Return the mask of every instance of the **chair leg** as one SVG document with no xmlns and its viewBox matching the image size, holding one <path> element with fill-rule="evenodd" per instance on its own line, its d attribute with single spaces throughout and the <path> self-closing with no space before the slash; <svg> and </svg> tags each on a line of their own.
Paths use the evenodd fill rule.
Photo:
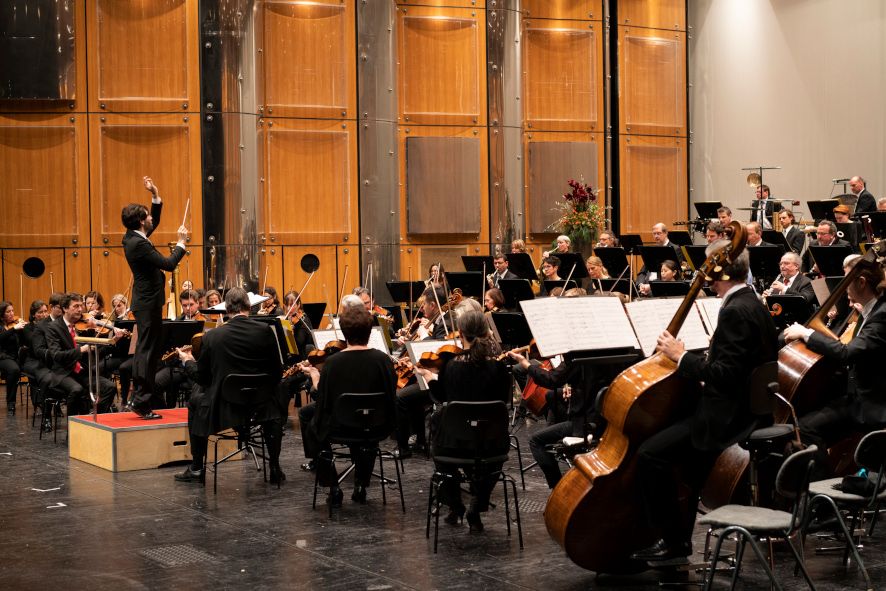
<svg viewBox="0 0 886 591">
<path fill-rule="evenodd" d="M 715 565 L 719 560 L 722 545 L 725 539 L 729 537 L 732 533 L 736 533 L 746 539 L 750 543 L 753 550 L 758 559 L 761 563 L 773 587 L 779 591 L 781 591 L 782 587 L 775 578 L 767 560 L 749 532 L 744 528 L 735 526 L 731 526 L 724 529 L 721 533 L 716 543 L 714 553 L 711 558 L 709 574 L 705 581 L 704 591 L 709 591 L 716 573 Z M 740 562 L 737 562 L 735 568 L 740 569 Z"/>
<path fill-rule="evenodd" d="M 383 505 L 386 505 L 386 480 L 384 476 L 384 466 L 382 453 L 380 448 L 376 447 L 376 452 L 379 464 L 380 486 L 382 494 Z"/>
<path fill-rule="evenodd" d="M 522 524 L 519 509 L 519 503 L 515 479 L 507 478 L 507 483 L 511 484 L 514 502 L 515 516 L 518 532 L 519 546 L 522 551 L 524 547 L 522 532 Z"/>
<path fill-rule="evenodd" d="M 434 488 L 435 480 L 433 473 L 429 484 L 428 495 L 428 503 L 426 519 L 426 539 L 430 538 L 430 526 L 432 511 L 432 506 L 434 498 Z"/>
<path fill-rule="evenodd" d="M 746 539 L 742 536 L 737 540 L 736 559 L 736 563 L 733 572 L 730 589 L 734 589 L 737 582 L 744 553 L 746 546 Z"/>
<path fill-rule="evenodd" d="M 314 471 L 315 475 L 313 491 L 312 509 L 316 510 L 316 504 L 318 485 L 318 477 L 319 477 L 316 465 Z"/>
<path fill-rule="evenodd" d="M 846 541 L 846 553 L 851 552 L 865 580 L 866 586 L 869 590 L 873 588 L 869 575 L 863 562 L 857 547 L 851 535 L 851 530 L 848 529 L 838 508 L 834 500 L 826 495 L 815 495 L 810 504 L 810 508 L 818 502 L 825 504 L 833 511 L 842 530 Z M 848 566 L 847 562 L 844 558 L 844 565 Z"/>
<path fill-rule="evenodd" d="M 525 471 L 523 467 L 523 462 L 519 440 L 513 434 L 509 436 L 511 440 L 511 447 L 515 449 L 517 453 L 518 465 L 520 470 L 521 484 L 524 491 L 526 490 L 525 483 Z"/>
<path fill-rule="evenodd" d="M 401 500 L 401 507 L 404 514 L 406 513 L 405 502 L 403 491 L 402 482 L 402 477 L 400 472 L 400 468 L 396 459 L 395 460 L 395 470 L 397 474 L 397 480 L 400 498 Z"/>
<path fill-rule="evenodd" d="M 511 535 L 510 518 L 510 510 L 508 494 L 507 485 L 507 481 L 505 477 L 502 471 L 499 476 L 501 480 L 503 487 L 503 496 L 505 512 L 506 519 L 507 533 L 509 537 Z"/>
</svg>

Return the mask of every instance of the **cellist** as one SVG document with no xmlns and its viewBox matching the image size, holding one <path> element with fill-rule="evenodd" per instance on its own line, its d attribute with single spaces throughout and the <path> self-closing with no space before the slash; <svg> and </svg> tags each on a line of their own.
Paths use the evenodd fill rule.
<svg viewBox="0 0 886 591">
<path fill-rule="evenodd" d="M 851 255 L 844 260 L 843 269 L 847 274 L 855 267 L 858 274 L 848 286 L 847 294 L 853 306 L 860 311 L 851 341 L 847 344 L 799 324 L 789 325 L 784 334 L 786 342 L 803 339 L 810 350 L 848 366 L 848 378 L 845 392 L 837 392 L 823 408 L 808 413 L 799 420 L 801 437 L 804 443 L 817 445 L 821 452 L 816 461 L 817 470 L 821 470 L 823 479 L 828 476 L 827 448 L 852 433 L 865 433 L 886 427 L 886 389 L 880 364 L 886 351 L 886 300 L 883 296 L 884 284 L 884 272 L 879 263 L 865 260 L 859 255 Z"/>
<path fill-rule="evenodd" d="M 685 351 L 684 344 L 666 331 L 658 338 L 657 350 L 677 364 L 677 374 L 689 380 L 703 382 L 702 393 L 693 412 L 686 418 L 660 431 L 643 442 L 638 450 L 637 470 L 644 513 L 649 526 L 660 532 L 662 537 L 652 545 L 631 555 L 634 560 L 657 562 L 691 555 L 691 538 L 701 489 L 717 458 L 723 450 L 748 436 L 755 422 L 749 403 L 749 378 L 756 367 L 777 359 L 777 336 L 771 316 L 746 282 L 749 266 L 748 253 L 744 250 L 731 265 L 725 263 L 721 279 L 712 281 L 711 286 L 722 300 L 717 327 L 712 336 L 707 356 Z M 674 470 L 675 465 L 679 465 L 684 483 L 690 490 L 687 512 L 682 511 L 678 496 L 679 482 Z M 707 255 L 717 249 L 719 242 L 708 246 Z"/>
</svg>

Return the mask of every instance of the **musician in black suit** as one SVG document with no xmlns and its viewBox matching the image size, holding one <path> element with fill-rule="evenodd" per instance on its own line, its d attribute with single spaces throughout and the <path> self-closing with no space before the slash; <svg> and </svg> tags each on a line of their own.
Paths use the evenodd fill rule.
<svg viewBox="0 0 886 591">
<path fill-rule="evenodd" d="M 133 275 L 133 293 L 131 310 L 135 316 L 137 331 L 137 342 L 133 362 L 132 377 L 135 389 L 131 401 L 132 411 L 145 419 L 156 419 L 161 417 L 153 412 L 150 406 L 158 360 L 161 354 L 162 309 L 165 302 L 165 276 L 163 271 L 173 271 L 184 256 L 188 231 L 183 225 L 178 228 L 178 242 L 172 254 L 166 257 L 160 254 L 148 238 L 159 224 L 162 207 L 162 202 L 157 188 L 149 177 L 144 177 L 145 188 L 152 194 L 152 204 L 150 212 L 142 205 L 133 203 L 124 207 L 121 214 L 123 225 L 128 229 L 123 239 L 124 253 Z"/>
<path fill-rule="evenodd" d="M 673 259 L 679 263 L 683 263 L 684 259 L 681 248 L 669 240 L 667 226 L 663 223 L 656 223 L 652 229 L 652 236 L 655 241 L 655 246 L 670 246 L 674 251 L 675 255 Z M 647 269 L 645 263 L 637 275 L 636 284 L 641 295 L 651 295 L 651 289 L 649 281 L 658 279 L 658 269 Z"/>
<path fill-rule="evenodd" d="M 791 210 L 782 210 L 779 214 L 779 218 L 782 228 L 782 232 L 791 250 L 802 257 L 806 248 L 806 234 L 795 224 L 795 216 Z"/>
<path fill-rule="evenodd" d="M 855 266 L 860 267 L 860 274 L 848 287 L 847 294 L 853 305 L 860 313 L 852 340 L 847 344 L 799 324 L 790 325 L 784 332 L 786 342 L 803 339 L 809 349 L 848 367 L 846 389 L 827 402 L 823 408 L 809 413 L 800 418 L 801 439 L 806 443 L 818 445 L 821 454 L 816 464 L 819 469 L 828 466 L 826 450 L 828 446 L 853 433 L 863 433 L 886 428 L 886 383 L 883 379 L 881 365 L 886 354 L 886 300 L 883 296 L 884 273 L 879 264 L 854 255 L 844 263 L 844 272 L 848 273 Z"/>
<path fill-rule="evenodd" d="M 486 278 L 490 288 L 499 288 L 499 281 L 503 279 L 518 279 L 518 276 L 509 270 L 509 263 L 504 253 L 499 252 L 494 255 L 493 263 L 496 271 Z"/>
<path fill-rule="evenodd" d="M 663 537 L 650 547 L 634 554 L 633 558 L 644 561 L 659 561 L 690 555 L 690 541 L 701 487 L 722 450 L 746 437 L 754 427 L 756 418 L 751 412 L 748 395 L 750 377 L 754 369 L 777 358 L 776 330 L 769 313 L 746 283 L 749 265 L 748 252 L 743 252 L 733 264 L 724 265 L 723 274 L 730 279 L 712 281 L 712 289 L 723 299 L 716 331 L 712 337 L 707 356 L 685 351 L 683 344 L 666 331 L 659 337 L 657 350 L 677 364 L 677 374 L 688 380 L 703 383 L 702 394 L 692 415 L 654 435 L 642 443 L 638 451 L 637 466 L 641 495 L 649 525 L 662 532 Z M 679 501 L 679 483 L 674 470 L 675 464 L 680 466 L 683 482 L 690 490 L 687 513 L 682 510 Z M 708 249 L 714 248 L 723 243 L 716 243 Z"/>
<path fill-rule="evenodd" d="M 783 208 L 780 203 L 770 200 L 770 188 L 766 185 L 759 185 L 756 190 L 756 197 L 755 208 L 752 212 L 751 221 L 760 222 L 764 229 L 771 229 L 772 225 L 771 221 L 774 213 L 779 211 Z"/>
<path fill-rule="evenodd" d="M 866 182 L 861 176 L 854 176 L 849 182 L 851 193 L 858 196 L 855 209 L 855 214 L 877 211 L 877 203 L 875 198 L 866 188 Z"/>
<path fill-rule="evenodd" d="M 829 220 L 821 220 L 818 225 L 816 232 L 816 240 L 811 241 L 810 246 L 850 246 L 848 242 L 838 237 L 835 223 Z M 812 257 L 811 250 L 807 250 L 804 262 L 804 267 L 816 275 L 820 274 L 819 270 Z"/>
<path fill-rule="evenodd" d="M 247 425 L 254 411 L 261 425 L 268 450 L 271 483 L 281 483 L 285 478 L 279 463 L 283 421 L 287 414 L 288 394 L 277 386 L 283 372 L 275 335 L 267 325 L 249 318 L 250 303 L 247 293 L 240 286 L 229 290 L 225 296 L 226 311 L 232 317 L 225 324 L 205 333 L 201 343 L 199 361 L 188 351 L 179 350 L 179 355 L 190 375 L 196 378 L 199 387 L 195 388 L 188 403 L 192 464 L 182 473 L 175 476 L 176 481 L 193 482 L 201 480 L 209 435 L 231 427 L 237 428 Z M 223 399 L 221 391 L 224 380 L 231 374 L 254 374 L 267 373 L 274 386 L 270 399 L 259 407 L 232 404 Z"/>
<path fill-rule="evenodd" d="M 747 233 L 747 247 L 768 246 L 774 246 L 774 245 L 763 240 L 762 235 L 762 225 L 758 222 L 749 222 L 745 225 Z"/>
<path fill-rule="evenodd" d="M 814 311 L 818 301 L 811 280 L 800 272 L 801 258 L 796 253 L 788 252 L 783 255 L 779 264 L 780 274 L 767 290 L 764 290 L 763 295 L 768 296 L 774 294 L 801 295 L 810 307 L 810 312 Z"/>
<path fill-rule="evenodd" d="M 88 413 L 90 408 L 87 360 L 84 356 L 90 345 L 77 343 L 74 325 L 83 318 L 83 297 L 76 293 L 66 293 L 62 300 L 63 315 L 44 325 L 42 330 L 46 340 L 47 356 L 51 366 L 50 374 L 44 381 L 45 387 L 63 392 L 67 398 L 67 412 L 69 416 Z M 116 392 L 116 386 L 107 378 L 99 377 L 98 412 L 105 412 L 109 410 Z"/>
</svg>

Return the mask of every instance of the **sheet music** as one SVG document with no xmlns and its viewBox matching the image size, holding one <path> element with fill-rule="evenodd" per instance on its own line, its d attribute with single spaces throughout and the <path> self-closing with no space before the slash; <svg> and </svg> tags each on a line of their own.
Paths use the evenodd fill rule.
<svg viewBox="0 0 886 591">
<path fill-rule="evenodd" d="M 719 312 L 722 302 L 720 298 L 716 297 L 698 298 L 695 303 L 701 315 L 703 323 L 704 323 L 709 335 L 712 336 L 716 330 Z"/>
<path fill-rule="evenodd" d="M 648 357 L 654 353 L 659 335 L 665 330 L 683 301 L 683 298 L 655 298 L 635 301 L 625 305 L 632 324 L 641 345 L 644 355 Z M 695 350 L 708 348 L 709 339 L 696 309 L 692 307 L 676 338 L 683 341 L 687 350 Z"/>
<path fill-rule="evenodd" d="M 538 346 L 540 354 L 545 357 L 581 350 L 597 350 L 628 347 L 638 349 L 640 345 L 629 321 L 620 298 L 616 296 L 595 296 L 591 297 L 561 298 L 542 298 L 520 302 L 527 321 Z"/>
<path fill-rule="evenodd" d="M 330 342 L 336 340 L 343 340 L 343 336 L 340 330 L 336 331 L 332 329 L 326 330 L 313 330 L 312 333 L 316 348 L 322 350 Z M 367 346 L 380 351 L 388 355 L 391 353 L 388 348 L 383 335 L 377 327 L 372 328 Z"/>
<path fill-rule="evenodd" d="M 406 348 L 411 362 L 415 365 L 421 357 L 424 352 L 435 352 L 445 345 L 456 345 L 461 347 L 460 340 L 448 339 L 450 340 L 432 340 L 412 341 L 405 343 Z M 427 390 L 429 387 L 425 379 L 417 373 L 415 375 L 421 390 Z"/>
</svg>

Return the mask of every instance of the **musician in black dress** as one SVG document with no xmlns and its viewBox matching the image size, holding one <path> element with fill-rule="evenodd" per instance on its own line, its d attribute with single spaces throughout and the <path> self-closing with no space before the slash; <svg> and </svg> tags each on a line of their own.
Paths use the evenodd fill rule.
<svg viewBox="0 0 886 591">
<path fill-rule="evenodd" d="M 820 452 L 816 468 L 825 473 L 828 465 L 826 451 L 830 445 L 853 433 L 865 433 L 886 427 L 886 386 L 881 369 L 886 349 L 886 300 L 883 296 L 884 286 L 884 272 L 878 263 L 868 261 L 856 256 L 844 262 L 844 272 L 848 273 L 854 266 L 859 266 L 860 274 L 848 287 L 847 294 L 854 307 L 860 311 L 853 338 L 847 344 L 799 324 L 789 325 L 784 334 L 786 342 L 803 339 L 809 349 L 848 367 L 847 379 L 845 391 L 839 392 L 819 410 L 813 411 L 800 418 L 801 439 L 806 443 L 817 445 Z"/>
<path fill-rule="evenodd" d="M 732 265 L 724 265 L 723 274 L 730 279 L 712 281 L 712 289 L 723 299 L 716 330 L 712 338 L 707 356 L 685 351 L 683 344 L 666 331 L 659 337 L 657 350 L 677 364 L 677 374 L 687 379 L 703 383 L 702 394 L 692 415 L 666 428 L 643 442 L 638 450 L 637 467 L 645 516 L 649 526 L 662 532 L 662 538 L 650 547 L 635 553 L 631 558 L 644 561 L 659 561 L 688 556 L 691 552 L 691 537 L 701 488 L 717 458 L 724 449 L 748 436 L 755 423 L 748 398 L 749 380 L 754 369 L 777 358 L 776 330 L 769 313 L 746 282 L 750 258 L 745 250 Z M 690 490 L 687 512 L 682 510 L 678 491 L 680 483 L 674 471 L 675 466 L 680 466 L 683 482 Z M 717 247 L 716 243 L 708 248 L 708 254 Z"/>
<path fill-rule="evenodd" d="M 461 315 L 457 321 L 465 353 L 448 361 L 437 374 L 421 368 L 414 370 L 428 380 L 435 399 L 441 402 L 458 401 L 481 401 L 500 400 L 506 403 L 511 393 L 511 378 L 505 365 L 493 359 L 500 351 L 489 330 L 482 312 L 470 311 Z M 496 481 L 497 473 L 502 468 L 499 464 L 484 466 L 483 470 L 466 469 L 466 474 L 471 480 L 471 500 L 465 516 L 465 506 L 461 498 L 461 491 L 456 480 L 447 478 L 440 487 L 440 500 L 450 507 L 450 514 L 443 520 L 454 525 L 464 515 L 472 529 L 483 530 L 483 525 L 479 514 L 488 510 L 489 498 Z M 439 412 L 431 417 L 431 436 L 433 441 L 438 431 Z M 437 465 L 440 471 L 452 470 L 449 466 Z"/>
<path fill-rule="evenodd" d="M 0 373 L 6 381 L 6 396 L 8 413 L 15 414 L 16 399 L 21 373 L 18 358 L 21 334 L 27 323 L 23 318 L 16 319 L 13 305 L 9 302 L 0 302 L 0 318 L 3 322 L 0 326 Z"/>
</svg>

